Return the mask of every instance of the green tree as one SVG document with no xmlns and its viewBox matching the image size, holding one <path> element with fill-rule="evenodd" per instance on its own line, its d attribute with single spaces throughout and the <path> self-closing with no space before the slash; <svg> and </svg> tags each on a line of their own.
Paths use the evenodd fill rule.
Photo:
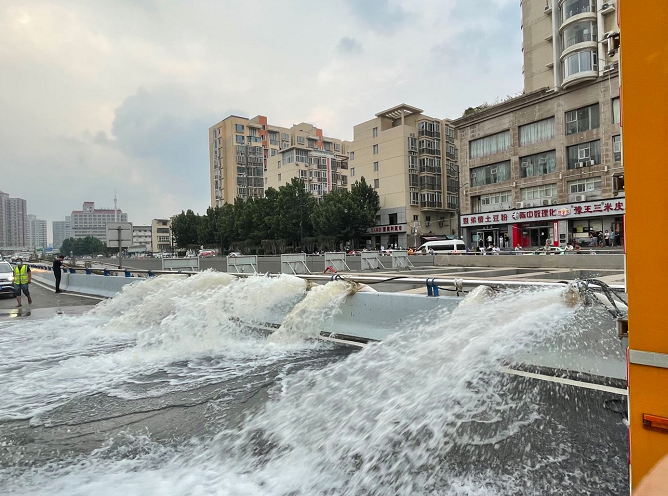
<svg viewBox="0 0 668 496">
<path fill-rule="evenodd" d="M 171 226 L 176 245 L 180 248 L 186 248 L 198 245 L 198 241 L 199 225 L 201 221 L 200 216 L 195 214 L 190 208 L 187 211 L 177 215 L 173 220 Z"/>
<path fill-rule="evenodd" d="M 317 202 L 313 196 L 307 192 L 304 181 L 294 177 L 290 183 L 280 187 L 277 198 L 278 226 L 278 237 L 286 240 L 293 245 L 293 249 L 301 243 L 302 238 L 312 237 L 313 233 L 313 228 L 311 219 L 311 215 Z"/>
</svg>

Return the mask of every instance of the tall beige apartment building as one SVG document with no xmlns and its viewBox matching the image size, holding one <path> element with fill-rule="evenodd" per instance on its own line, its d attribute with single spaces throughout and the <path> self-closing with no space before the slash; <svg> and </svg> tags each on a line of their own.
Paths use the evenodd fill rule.
<svg viewBox="0 0 668 496">
<path fill-rule="evenodd" d="M 321 130 L 309 123 L 300 123 L 280 134 L 288 137 L 288 141 L 283 141 L 280 151 L 276 152 L 270 151 L 266 170 L 265 187 L 276 189 L 280 186 L 290 183 L 293 178 L 300 178 L 305 182 L 309 192 L 317 198 L 321 198 L 325 194 L 338 189 L 348 189 L 348 142 L 333 138 L 324 137 Z"/>
<path fill-rule="evenodd" d="M 565 89 L 586 81 L 594 81 L 617 69 L 618 53 L 614 51 L 614 35 L 619 33 L 616 21 L 616 0 L 521 0 L 523 42 L 522 47 L 524 62 L 523 69 L 525 93 L 529 93 L 542 88 Z"/>
<path fill-rule="evenodd" d="M 269 125 L 266 117 L 260 115 L 251 119 L 232 115 L 209 128 L 211 203 L 214 207 L 233 202 L 237 198 L 262 197 L 266 187 L 279 187 L 295 177 L 306 179 L 310 189 L 317 196 L 338 187 L 346 187 L 345 170 L 346 154 L 344 142 L 337 139 L 324 137 L 322 130 L 310 124 L 302 123 L 289 128 Z M 325 174 L 311 175 L 311 170 L 306 170 L 302 165 L 324 167 Z"/>
<path fill-rule="evenodd" d="M 369 230 L 369 246 L 373 248 L 396 245 L 402 247 L 417 246 L 430 237 L 457 234 L 458 190 L 458 170 L 454 128 L 449 121 L 426 116 L 421 109 L 402 104 L 376 114 L 375 118 L 354 126 L 354 138 L 349 147 L 349 181 L 354 182 L 362 177 L 379 193 L 381 207 L 375 226 Z"/>
</svg>

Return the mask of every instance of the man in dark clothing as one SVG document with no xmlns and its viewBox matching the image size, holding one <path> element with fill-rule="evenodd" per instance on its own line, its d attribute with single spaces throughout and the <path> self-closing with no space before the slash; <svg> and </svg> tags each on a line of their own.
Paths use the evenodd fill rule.
<svg viewBox="0 0 668 496">
<path fill-rule="evenodd" d="M 53 264 L 53 271 L 55 279 L 55 292 L 58 293 L 62 292 L 60 289 L 60 285 L 62 273 L 62 268 L 64 256 L 60 255 L 54 259 Z"/>
</svg>

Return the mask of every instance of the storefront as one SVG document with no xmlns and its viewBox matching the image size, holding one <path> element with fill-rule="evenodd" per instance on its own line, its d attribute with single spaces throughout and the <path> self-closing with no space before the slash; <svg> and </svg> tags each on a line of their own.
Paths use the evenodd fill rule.
<svg viewBox="0 0 668 496">
<path fill-rule="evenodd" d="M 367 240 L 367 249 L 377 250 L 383 247 L 397 246 L 405 249 L 408 245 L 408 241 L 407 228 L 406 224 L 393 224 L 395 225 L 375 226 L 366 230 L 371 239 Z"/>
<path fill-rule="evenodd" d="M 511 210 L 478 214 L 466 214 L 459 217 L 465 241 L 471 246 L 490 245 L 511 247 L 519 245 L 523 247 L 540 247 L 547 243 L 554 246 L 564 246 L 568 242 L 576 242 L 582 246 L 589 246 L 598 241 L 597 234 L 609 232 L 610 245 L 622 244 L 623 240 L 623 218 L 625 211 L 625 199 L 623 198 L 556 205 L 548 207 Z M 508 241 L 504 242 L 507 235 Z"/>
</svg>

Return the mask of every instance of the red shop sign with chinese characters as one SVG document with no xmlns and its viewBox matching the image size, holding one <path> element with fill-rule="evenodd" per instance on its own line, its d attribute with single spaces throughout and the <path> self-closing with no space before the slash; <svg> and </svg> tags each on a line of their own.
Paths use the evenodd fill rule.
<svg viewBox="0 0 668 496">
<path fill-rule="evenodd" d="M 625 198 L 609 200 L 602 200 L 572 204 L 557 205 L 549 207 L 533 208 L 478 214 L 461 215 L 460 222 L 462 226 L 474 226 L 493 223 L 509 223 L 533 221 L 569 219 L 583 217 L 590 217 L 614 215 L 623 215 L 625 211 Z"/>
</svg>

